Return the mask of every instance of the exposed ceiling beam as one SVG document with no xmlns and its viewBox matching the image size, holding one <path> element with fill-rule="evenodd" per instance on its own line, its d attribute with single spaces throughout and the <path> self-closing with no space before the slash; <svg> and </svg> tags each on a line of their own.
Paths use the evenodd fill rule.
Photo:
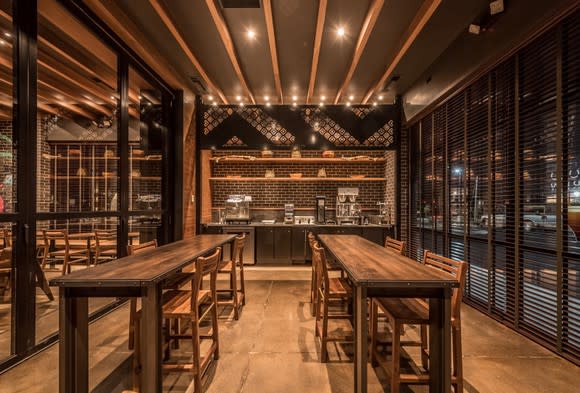
<svg viewBox="0 0 580 393">
<path fill-rule="evenodd" d="M 255 99 L 248 85 L 245 77 L 240 65 L 233 41 L 229 32 L 229 30 L 222 14 L 218 8 L 214 0 L 205 0 L 213 20 L 232 65 L 240 83 L 247 96 L 249 97 L 252 104 L 256 104 Z"/>
<path fill-rule="evenodd" d="M 349 68 L 344 80 L 334 100 L 334 104 L 337 104 L 341 97 L 345 92 L 352 78 L 357 67 L 376 22 L 384 4 L 384 0 L 374 0 L 370 6 L 360 31 Z"/>
<path fill-rule="evenodd" d="M 271 0 L 263 0 L 263 5 L 266 24 L 271 57 L 272 64 L 275 83 L 277 95 L 279 96 L 279 103 L 283 105 L 283 95 L 282 91 L 278 58 L 276 43 L 275 29 L 274 26 L 273 16 Z"/>
<path fill-rule="evenodd" d="M 424 0 L 417 13 L 408 27 L 394 55 L 390 61 L 385 71 L 379 80 L 366 94 L 361 104 L 366 104 L 373 95 L 383 87 L 385 82 L 392 74 L 395 69 L 414 41 L 427 23 L 438 7 L 441 4 L 442 0 Z"/>
<path fill-rule="evenodd" d="M 319 0 L 319 5 L 316 28 L 312 61 L 311 66 L 310 76 L 308 89 L 306 99 L 306 103 L 309 104 L 313 94 L 316 78 L 321 44 L 327 6 L 327 0 Z"/>
<path fill-rule="evenodd" d="M 207 73 L 193 53 L 189 46 L 171 18 L 168 13 L 162 5 L 159 0 L 149 0 L 151 5 L 179 45 L 192 64 L 206 83 L 209 90 L 219 96 L 224 104 L 228 104 L 228 101 L 224 94 L 210 78 Z"/>
</svg>

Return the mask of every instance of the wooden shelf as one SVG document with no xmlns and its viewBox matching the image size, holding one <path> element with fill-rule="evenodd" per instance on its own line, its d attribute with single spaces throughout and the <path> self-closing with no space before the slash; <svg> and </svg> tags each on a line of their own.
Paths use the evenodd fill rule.
<svg viewBox="0 0 580 393">
<path fill-rule="evenodd" d="M 49 178 L 59 180 L 74 180 L 81 179 L 79 180 L 85 179 L 89 180 L 94 179 L 119 179 L 119 176 L 52 176 Z M 160 181 L 162 177 L 151 177 L 133 176 L 135 177 L 130 177 L 131 180 L 143 180 Z"/>
<path fill-rule="evenodd" d="M 386 160 L 380 157 L 367 159 L 350 160 L 338 157 L 332 158 L 293 158 L 289 157 L 281 158 L 265 158 L 257 157 L 253 160 L 249 159 L 234 158 L 230 159 L 214 157 L 209 160 L 216 162 L 217 164 L 230 162 L 235 163 L 306 163 L 342 163 L 346 164 L 363 163 L 378 163 L 383 162 Z"/>
<path fill-rule="evenodd" d="M 304 177 L 300 178 L 280 177 L 267 178 L 265 177 L 211 177 L 210 180 L 213 181 L 258 181 L 265 182 L 263 181 L 280 182 L 285 182 L 289 181 L 304 182 L 373 182 L 386 181 L 386 178 L 373 178 L 369 177 L 361 178 L 353 178 L 349 177 L 345 178 L 319 177 Z"/>
<path fill-rule="evenodd" d="M 105 161 L 112 161 L 119 160 L 119 157 L 91 157 L 85 156 L 81 157 L 79 156 L 59 157 L 55 157 L 54 156 L 45 159 L 56 160 L 61 160 L 65 161 L 76 160 L 85 160 L 92 161 L 90 160 Z M 136 161 L 161 161 L 161 158 L 149 158 L 145 157 L 130 157 L 129 160 Z"/>
</svg>

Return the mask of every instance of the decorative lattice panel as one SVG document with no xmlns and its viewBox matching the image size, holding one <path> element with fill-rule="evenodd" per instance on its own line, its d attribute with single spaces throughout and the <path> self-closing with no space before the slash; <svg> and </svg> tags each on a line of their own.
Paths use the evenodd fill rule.
<svg viewBox="0 0 580 393">
<path fill-rule="evenodd" d="M 394 143 L 394 121 L 390 120 L 381 128 L 371 136 L 363 142 L 364 145 L 369 146 L 386 146 L 390 145 Z"/>
<path fill-rule="evenodd" d="M 218 126 L 233 113 L 233 109 L 229 108 L 209 107 L 204 113 L 204 134 L 207 135 L 214 129 Z"/>
<path fill-rule="evenodd" d="M 305 121 L 310 125 L 313 130 L 321 135 L 330 142 L 337 146 L 353 146 L 360 145 L 360 142 L 331 118 L 322 115 L 322 111 L 318 108 L 316 109 L 306 108 L 301 113 Z"/>
<path fill-rule="evenodd" d="M 228 140 L 224 145 L 227 146 L 247 146 L 241 139 L 236 136 L 234 136 Z"/>
<path fill-rule="evenodd" d="M 276 145 L 292 145 L 295 140 L 294 136 L 274 119 L 263 111 L 261 108 L 237 108 L 236 112 L 245 120 L 263 135 L 272 143 Z"/>
<path fill-rule="evenodd" d="M 364 119 L 368 114 L 372 112 L 372 108 L 351 107 L 350 109 L 355 115 L 361 119 Z"/>
</svg>

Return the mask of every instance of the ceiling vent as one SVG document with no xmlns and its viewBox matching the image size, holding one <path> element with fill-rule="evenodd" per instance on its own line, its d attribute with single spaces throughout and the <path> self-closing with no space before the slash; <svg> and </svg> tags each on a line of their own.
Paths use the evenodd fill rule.
<svg viewBox="0 0 580 393">
<path fill-rule="evenodd" d="M 208 93 L 208 92 L 205 86 L 201 80 L 197 77 L 192 77 L 190 78 L 193 84 L 193 89 L 195 94 L 198 95 L 204 95 Z"/>
<path fill-rule="evenodd" d="M 261 1 L 259 0 L 220 0 L 221 5 L 223 9 L 230 8 L 261 8 Z"/>
</svg>

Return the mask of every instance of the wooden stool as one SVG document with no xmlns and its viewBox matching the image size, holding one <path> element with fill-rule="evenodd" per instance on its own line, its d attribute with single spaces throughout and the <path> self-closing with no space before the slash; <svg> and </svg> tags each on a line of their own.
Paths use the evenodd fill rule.
<svg viewBox="0 0 580 393">
<path fill-rule="evenodd" d="M 92 248 L 94 253 L 94 265 L 101 263 L 101 261 L 109 261 L 117 258 L 117 230 L 95 230 L 95 243 Z"/>
<path fill-rule="evenodd" d="M 315 310 L 316 319 L 315 322 L 315 334 L 321 339 L 321 362 L 325 363 L 328 359 L 327 342 L 341 342 L 354 343 L 354 336 L 352 332 L 352 315 L 347 312 L 329 312 L 329 305 L 332 303 L 345 303 L 348 305 L 352 299 L 352 288 L 344 278 L 334 277 L 329 277 L 325 252 L 324 248 L 320 247 L 316 241 L 313 244 L 313 262 L 316 266 L 317 277 L 315 282 L 319 283 L 317 290 L 317 300 Z M 346 334 L 329 335 L 328 328 L 328 324 L 330 319 L 343 319 L 348 321 L 351 326 L 351 331 Z"/>
<path fill-rule="evenodd" d="M 371 325 L 377 326 L 377 309 L 381 310 L 385 315 L 392 331 L 391 356 L 391 362 L 377 362 L 380 358 L 376 348 L 377 338 L 377 328 L 373 329 L 371 339 L 371 361 L 373 365 L 379 363 L 391 377 L 391 393 L 398 393 L 400 389 L 400 384 L 429 384 L 429 373 L 411 374 L 400 374 L 400 354 L 402 346 L 421 346 L 421 361 L 424 369 L 428 370 L 427 330 L 429 323 L 429 312 L 428 303 L 422 299 L 372 298 Z M 463 387 L 460 308 L 465 281 L 467 264 L 462 261 L 457 261 L 426 251 L 424 257 L 424 264 L 444 271 L 455 277 L 459 283 L 459 287 L 453 289 L 451 304 L 451 321 L 453 370 L 452 381 L 456 393 L 463 393 Z M 406 324 L 419 324 L 421 329 L 420 342 L 402 342 L 400 338 L 402 331 L 402 327 Z"/>
<path fill-rule="evenodd" d="M 245 282 L 244 277 L 243 254 L 246 238 L 246 234 L 242 234 L 234 239 L 232 254 L 232 260 L 229 260 L 220 262 L 218 270 L 218 274 L 228 274 L 230 285 L 228 289 L 218 289 L 216 293 L 226 293 L 230 295 L 230 299 L 217 301 L 218 305 L 232 305 L 234 309 L 234 319 L 239 320 L 239 311 L 242 306 L 245 305 Z M 238 289 L 237 276 L 237 271 L 239 267 L 240 289 Z"/>
</svg>

